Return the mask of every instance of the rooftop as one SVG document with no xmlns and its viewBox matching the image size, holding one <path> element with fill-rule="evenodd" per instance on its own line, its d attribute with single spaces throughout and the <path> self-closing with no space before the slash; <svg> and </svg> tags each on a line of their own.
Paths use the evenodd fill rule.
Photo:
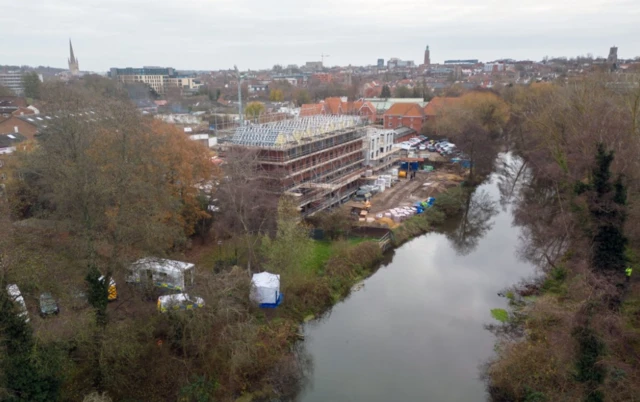
<svg viewBox="0 0 640 402">
<path fill-rule="evenodd" d="M 231 139 L 231 143 L 239 145 L 252 146 L 266 148 L 285 148 L 313 141 L 334 132 L 357 127 L 363 125 L 363 121 L 361 117 L 357 116 L 347 116 L 343 115 L 337 116 L 318 115 L 314 116 L 263 124 L 246 126 L 237 128 L 235 133 Z"/>
</svg>

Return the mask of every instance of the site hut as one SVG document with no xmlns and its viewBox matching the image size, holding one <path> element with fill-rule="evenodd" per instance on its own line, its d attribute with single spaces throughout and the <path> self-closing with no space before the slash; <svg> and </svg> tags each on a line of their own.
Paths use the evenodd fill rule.
<svg viewBox="0 0 640 402">
<path fill-rule="evenodd" d="M 186 262 L 155 258 L 144 258 L 137 261 L 130 266 L 127 282 L 132 283 L 143 283 L 152 284 L 158 287 L 179 290 L 185 289 L 185 287 L 193 285 L 194 279 L 194 264 Z"/>
<path fill-rule="evenodd" d="M 260 171 L 259 175 L 264 178 L 272 192 L 294 196 L 302 215 L 308 216 L 319 211 L 348 201 L 350 196 L 357 191 L 359 179 L 364 172 L 364 143 L 366 132 L 366 121 L 359 116 L 329 116 L 320 115 L 278 122 L 239 127 L 229 142 L 230 147 L 246 149 L 256 152 Z"/>
</svg>

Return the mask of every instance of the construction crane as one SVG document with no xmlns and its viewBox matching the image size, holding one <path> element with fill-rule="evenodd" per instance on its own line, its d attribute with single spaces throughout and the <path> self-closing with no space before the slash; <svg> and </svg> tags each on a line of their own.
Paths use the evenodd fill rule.
<svg viewBox="0 0 640 402">
<path fill-rule="evenodd" d="M 321 61 L 323 65 L 324 63 L 324 58 L 326 57 L 330 57 L 330 55 L 325 54 L 321 54 Z"/>
</svg>

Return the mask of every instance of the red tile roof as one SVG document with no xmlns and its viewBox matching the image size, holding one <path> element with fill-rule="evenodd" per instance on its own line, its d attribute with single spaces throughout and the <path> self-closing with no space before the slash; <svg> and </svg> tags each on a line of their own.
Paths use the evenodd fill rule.
<svg viewBox="0 0 640 402">
<path fill-rule="evenodd" d="M 461 98 L 449 97 L 435 97 L 424 107 L 424 112 L 426 116 L 431 117 L 435 116 L 444 108 L 454 106 L 459 103 Z"/>
<path fill-rule="evenodd" d="M 340 108 L 342 101 L 339 97 L 334 97 L 330 98 L 326 98 L 324 103 L 326 111 L 330 114 L 336 115 L 340 113 Z"/>
<path fill-rule="evenodd" d="M 395 103 L 383 114 L 386 116 L 399 116 L 420 117 L 424 117 L 424 112 L 422 108 L 416 103 Z"/>
<path fill-rule="evenodd" d="M 306 117 L 310 116 L 319 115 L 323 113 L 324 109 L 324 105 L 319 103 L 317 104 L 304 104 L 301 106 L 300 113 L 300 117 Z"/>
</svg>

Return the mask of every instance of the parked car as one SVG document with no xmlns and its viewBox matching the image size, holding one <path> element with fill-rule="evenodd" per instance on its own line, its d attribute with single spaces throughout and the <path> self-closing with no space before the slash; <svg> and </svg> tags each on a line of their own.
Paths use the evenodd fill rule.
<svg viewBox="0 0 640 402">
<path fill-rule="evenodd" d="M 22 295 L 17 285 L 16 284 L 12 284 L 7 286 L 7 291 L 10 297 L 18 306 L 18 315 L 24 318 L 25 322 L 29 322 L 30 321 L 27 310 L 26 304 Z"/>
<path fill-rule="evenodd" d="M 427 146 L 427 150 L 430 152 L 436 152 L 436 150 L 435 146 L 430 144 L 430 145 Z"/>
<path fill-rule="evenodd" d="M 427 149 L 428 148 L 424 145 L 420 145 L 419 148 L 419 150 L 423 151 Z"/>
<path fill-rule="evenodd" d="M 50 292 L 45 292 L 40 295 L 39 300 L 39 312 L 40 316 L 44 318 L 51 315 L 55 315 L 59 314 L 59 308 L 58 304 Z"/>
</svg>

